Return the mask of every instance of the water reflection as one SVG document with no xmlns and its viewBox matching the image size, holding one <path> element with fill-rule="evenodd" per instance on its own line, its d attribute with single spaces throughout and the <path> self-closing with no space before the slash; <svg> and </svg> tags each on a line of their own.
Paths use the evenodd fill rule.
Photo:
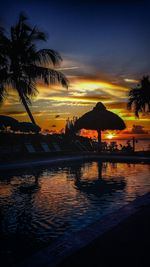
<svg viewBox="0 0 150 267">
<path fill-rule="evenodd" d="M 149 177 L 150 170 L 148 165 L 136 164 L 110 163 L 94 162 L 74 162 L 65 166 L 30 169 L 23 171 L 17 171 L 1 173 L 0 178 L 0 248 L 4 254 L 4 259 L 7 258 L 7 254 L 19 257 L 30 252 L 34 249 L 48 244 L 58 237 L 70 231 L 76 231 L 103 215 L 108 213 L 126 204 L 138 195 L 142 195 L 150 190 L 150 181 Z"/>
<path fill-rule="evenodd" d="M 89 198 L 91 194 L 92 194 L 98 197 L 100 197 L 103 195 L 107 194 L 111 194 L 116 191 L 120 190 L 124 190 L 125 186 L 126 186 L 125 177 L 123 176 L 115 177 L 115 176 L 108 179 L 108 177 L 103 177 L 103 169 L 105 169 L 105 173 L 108 165 L 107 163 L 97 162 L 96 163 L 95 168 L 97 173 L 95 178 L 95 172 L 94 175 L 94 179 L 92 176 L 90 180 L 88 176 L 86 179 L 84 178 L 85 170 L 82 164 L 80 165 L 76 165 L 72 166 L 71 171 L 74 175 L 75 179 L 75 184 L 76 188 L 82 192 L 86 193 Z M 118 166 L 116 164 L 112 164 L 112 167 L 115 168 Z"/>
<path fill-rule="evenodd" d="M 39 177 L 41 176 L 42 172 L 38 172 L 40 173 L 36 173 L 35 175 L 30 175 L 27 177 L 25 177 L 25 181 L 19 188 L 20 192 L 26 194 L 31 194 L 36 193 L 36 190 L 37 192 L 40 188 L 39 181 Z"/>
</svg>

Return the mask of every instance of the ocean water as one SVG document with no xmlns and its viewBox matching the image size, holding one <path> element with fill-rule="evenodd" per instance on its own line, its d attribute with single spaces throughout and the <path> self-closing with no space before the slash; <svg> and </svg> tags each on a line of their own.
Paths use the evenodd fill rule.
<svg viewBox="0 0 150 267">
<path fill-rule="evenodd" d="M 150 139 L 146 140 L 143 140 L 137 139 L 135 143 L 135 151 L 150 151 Z M 130 141 L 131 146 L 132 144 L 132 139 L 122 140 L 110 140 L 106 139 L 108 140 L 103 140 L 105 141 L 109 144 L 114 141 L 117 142 L 118 147 L 120 150 L 120 144 L 124 146 L 125 145 L 127 145 L 127 141 Z"/>
</svg>

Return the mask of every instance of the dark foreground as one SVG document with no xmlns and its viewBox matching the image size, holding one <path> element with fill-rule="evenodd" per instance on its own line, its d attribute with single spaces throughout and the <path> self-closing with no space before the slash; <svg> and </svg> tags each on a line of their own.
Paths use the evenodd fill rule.
<svg viewBox="0 0 150 267">
<path fill-rule="evenodd" d="M 149 252 L 150 246 L 150 206 L 143 206 L 139 211 L 132 215 L 127 219 L 116 227 L 104 234 L 89 245 L 72 256 L 66 259 L 60 264 L 56 267 L 73 267 L 96 266 L 96 267 L 129 266 L 141 267 L 150 266 L 150 256 Z"/>
</svg>

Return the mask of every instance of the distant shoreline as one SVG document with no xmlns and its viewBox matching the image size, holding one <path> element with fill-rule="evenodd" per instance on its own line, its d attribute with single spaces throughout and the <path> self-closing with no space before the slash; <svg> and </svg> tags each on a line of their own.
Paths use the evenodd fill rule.
<svg viewBox="0 0 150 267">
<path fill-rule="evenodd" d="M 103 140 L 112 141 L 119 141 L 128 140 L 132 140 L 133 137 L 125 138 L 118 138 L 120 139 L 113 137 L 115 138 L 109 139 L 107 138 L 103 138 Z M 150 141 L 150 138 L 138 138 L 136 137 L 137 140 L 146 141 Z"/>
</svg>

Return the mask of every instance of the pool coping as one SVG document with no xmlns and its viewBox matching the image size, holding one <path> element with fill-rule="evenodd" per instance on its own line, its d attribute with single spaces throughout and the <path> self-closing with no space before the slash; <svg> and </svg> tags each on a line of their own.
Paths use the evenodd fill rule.
<svg viewBox="0 0 150 267">
<path fill-rule="evenodd" d="M 77 160 L 94 160 L 101 159 L 102 161 L 106 161 L 125 162 L 150 163 L 150 157 L 146 156 L 136 155 L 125 155 L 101 154 L 94 154 L 92 153 L 88 154 L 88 152 L 85 156 L 85 154 L 79 155 L 69 155 L 53 157 L 45 159 L 34 159 L 26 160 L 19 162 L 4 163 L 0 163 L 0 171 L 11 170 L 20 168 L 24 168 L 28 167 L 28 168 L 36 166 L 41 166 L 49 164 L 50 165 L 55 165 L 60 163 L 64 163 Z"/>
<path fill-rule="evenodd" d="M 81 249 L 85 247 L 98 238 L 99 238 L 105 233 L 112 229 L 129 217 L 134 214 L 138 211 L 145 206 L 150 205 L 150 192 L 144 195 L 139 197 L 130 203 L 124 206 L 116 211 L 104 216 L 100 219 L 84 228 L 76 233 L 66 234 L 65 237 L 59 238 L 51 245 L 47 247 L 42 249 L 38 252 L 34 254 L 20 263 L 15 266 L 20 267 L 54 267 L 61 263 L 65 259 Z"/>
</svg>

